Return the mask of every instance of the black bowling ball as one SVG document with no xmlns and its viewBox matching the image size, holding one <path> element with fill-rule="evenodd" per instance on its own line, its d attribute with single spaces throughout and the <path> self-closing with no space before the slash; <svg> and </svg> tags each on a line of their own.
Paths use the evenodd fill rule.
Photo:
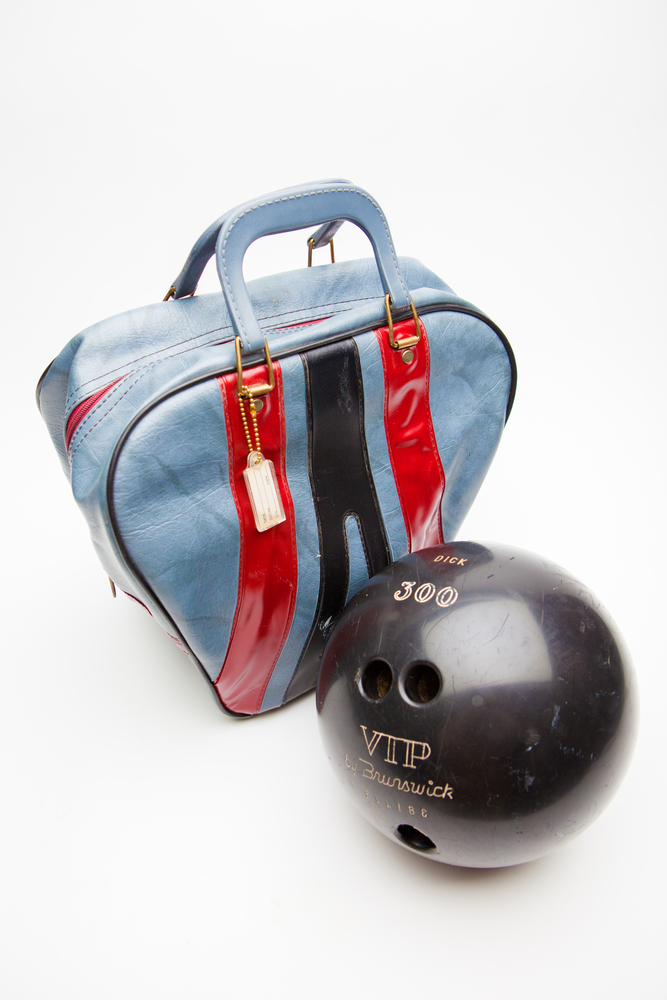
<svg viewBox="0 0 667 1000">
<path fill-rule="evenodd" d="M 392 841 L 433 860 L 466 867 L 506 866 L 537 859 L 577 835 L 599 815 L 616 791 L 630 761 L 637 725 L 637 703 L 632 663 L 616 626 L 594 595 L 569 573 L 537 556 L 505 545 L 455 542 L 408 555 L 377 575 L 349 602 L 325 649 L 317 692 L 320 727 L 326 752 L 338 777 L 366 818 Z"/>
</svg>

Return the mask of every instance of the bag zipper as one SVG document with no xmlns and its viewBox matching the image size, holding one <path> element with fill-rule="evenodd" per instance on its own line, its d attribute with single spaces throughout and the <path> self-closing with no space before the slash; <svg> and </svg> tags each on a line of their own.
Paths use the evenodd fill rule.
<svg viewBox="0 0 667 1000">
<path fill-rule="evenodd" d="M 66 450 L 68 450 L 75 432 L 86 416 L 109 391 L 126 376 L 122 376 L 113 382 L 88 397 L 78 404 L 71 413 L 67 420 L 65 434 L 65 442 Z"/>
</svg>

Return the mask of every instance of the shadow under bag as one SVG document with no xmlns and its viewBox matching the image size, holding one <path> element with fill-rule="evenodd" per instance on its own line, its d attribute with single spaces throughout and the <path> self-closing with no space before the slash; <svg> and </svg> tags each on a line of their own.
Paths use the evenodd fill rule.
<svg viewBox="0 0 667 1000">
<path fill-rule="evenodd" d="M 133 310 L 97 324 L 75 337 L 47 369 L 38 386 L 39 406 L 107 574 L 117 588 L 141 603 L 202 671 L 223 708 L 233 715 L 253 715 L 276 707 L 314 687 L 324 645 L 347 600 L 386 565 L 410 552 L 454 538 L 490 465 L 512 403 L 515 385 L 514 359 L 507 340 L 495 324 L 416 260 L 396 257 L 385 216 L 369 194 L 346 181 L 325 181 L 276 192 L 240 206 L 216 222 L 198 241 L 164 302 Z M 343 220 L 354 222 L 369 236 L 375 258 L 305 268 L 244 283 L 241 264 L 247 247 L 261 236 L 320 225 L 309 246 L 326 245 Z M 223 293 L 194 296 L 203 267 L 215 252 Z"/>
</svg>

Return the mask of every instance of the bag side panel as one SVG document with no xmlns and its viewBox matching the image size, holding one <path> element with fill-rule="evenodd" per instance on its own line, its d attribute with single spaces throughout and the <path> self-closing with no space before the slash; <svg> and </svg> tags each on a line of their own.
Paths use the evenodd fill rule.
<svg viewBox="0 0 667 1000">
<path fill-rule="evenodd" d="M 213 682 L 219 674 L 229 638 L 238 591 L 239 539 L 238 519 L 230 489 L 227 436 L 219 389 L 214 379 L 172 395 L 149 411 L 134 427 L 119 455 L 113 480 L 113 509 L 118 532 L 131 560 L 174 622 Z"/>
<path fill-rule="evenodd" d="M 497 449 L 505 423 L 507 405 L 512 383 L 512 369 L 506 349 L 494 330 L 481 320 L 463 313 L 443 312 L 424 315 L 422 319 L 428 332 L 431 356 L 430 403 L 437 443 L 446 479 L 446 486 L 441 507 L 442 525 L 445 541 L 455 537 L 482 483 Z"/>
</svg>

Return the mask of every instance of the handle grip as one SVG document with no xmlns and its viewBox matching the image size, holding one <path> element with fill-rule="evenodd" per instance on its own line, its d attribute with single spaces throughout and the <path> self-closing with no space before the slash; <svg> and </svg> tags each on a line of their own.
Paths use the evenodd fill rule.
<svg viewBox="0 0 667 1000">
<path fill-rule="evenodd" d="M 191 295 L 195 292 L 199 281 L 206 265 L 215 252 L 217 239 L 223 224 L 232 213 L 228 212 L 222 216 L 209 226 L 194 244 L 180 273 L 171 286 L 170 293 L 177 299 Z M 352 187 L 351 182 L 342 180 L 323 181 L 322 184 L 334 183 L 340 185 L 348 184 Z M 292 189 L 287 189 L 280 194 L 284 194 L 291 190 L 296 191 L 301 190 L 303 186 L 299 186 Z M 320 244 L 317 240 L 314 247 L 324 246 L 327 240 Z M 333 223 L 335 227 L 334 232 L 341 225 Z"/>
<path fill-rule="evenodd" d="M 249 246 L 261 237 L 343 219 L 354 223 L 367 235 L 373 248 L 384 291 L 390 295 L 395 307 L 410 306 L 410 295 L 400 272 L 387 222 L 379 206 L 367 192 L 344 181 L 326 181 L 278 192 L 244 204 L 222 219 L 216 247 L 217 266 L 223 293 L 235 332 L 240 339 L 244 353 L 260 351 L 264 344 L 264 337 L 254 314 L 242 272 L 243 258 Z"/>
</svg>

